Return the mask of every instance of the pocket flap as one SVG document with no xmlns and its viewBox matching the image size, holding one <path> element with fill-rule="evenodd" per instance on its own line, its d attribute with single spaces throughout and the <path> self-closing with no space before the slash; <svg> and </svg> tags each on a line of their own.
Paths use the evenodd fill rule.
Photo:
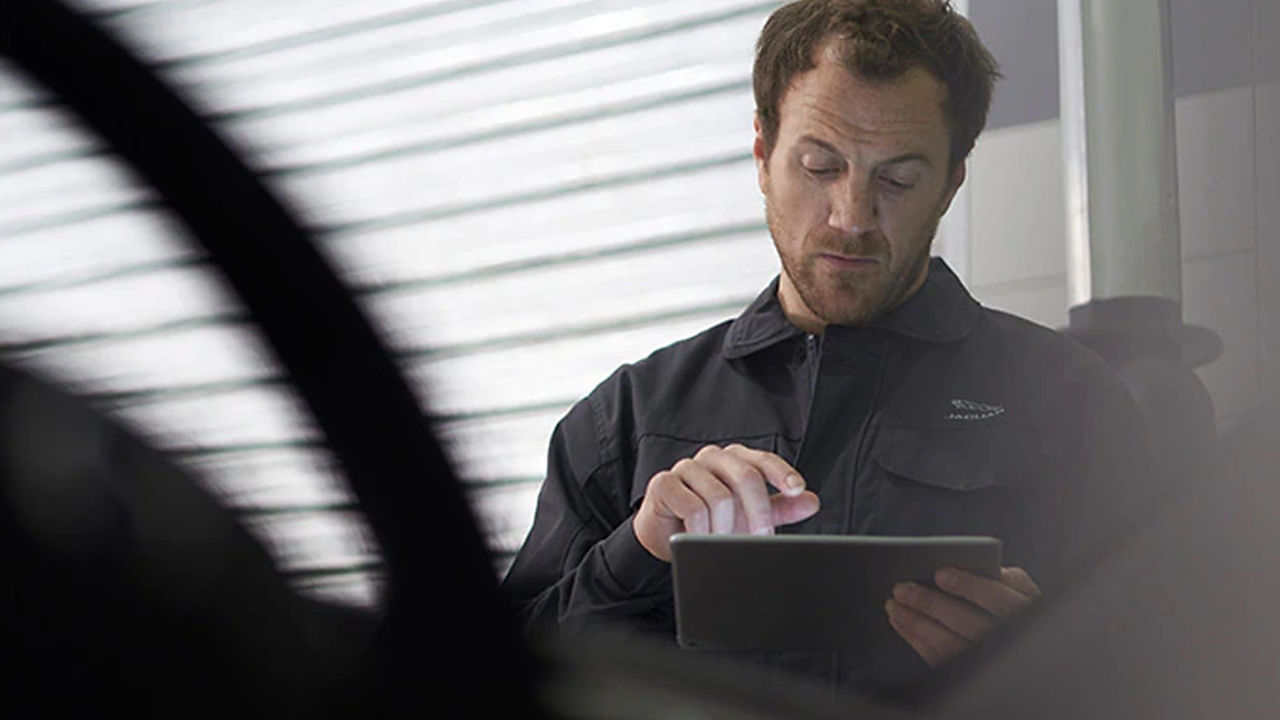
<svg viewBox="0 0 1280 720">
<path fill-rule="evenodd" d="M 892 427 L 882 428 L 872 455 L 873 460 L 890 473 L 927 485 L 948 490 L 967 491 L 993 487 L 1016 488 L 1034 480 L 1030 475 L 1031 459 L 1036 451 L 1034 435 L 1027 430 L 1006 426 L 989 429 L 927 429 Z"/>
</svg>

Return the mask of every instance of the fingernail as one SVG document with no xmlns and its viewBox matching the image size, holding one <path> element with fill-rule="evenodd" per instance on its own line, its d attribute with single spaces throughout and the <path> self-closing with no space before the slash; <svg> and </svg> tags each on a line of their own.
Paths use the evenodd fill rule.
<svg viewBox="0 0 1280 720">
<path fill-rule="evenodd" d="M 935 580 L 941 588 L 950 588 L 954 586 L 957 580 L 956 573 L 950 569 L 943 569 L 936 572 Z"/>
<path fill-rule="evenodd" d="M 906 603 L 915 606 L 921 606 L 926 600 L 925 593 L 926 591 L 924 587 L 914 582 L 909 582 L 905 584 L 905 594 L 908 602 Z"/>
<path fill-rule="evenodd" d="M 894 586 L 892 592 L 893 598 L 902 602 L 906 602 L 909 598 L 909 594 L 911 591 L 910 583 L 899 583 Z"/>
<path fill-rule="evenodd" d="M 790 474 L 785 478 L 784 483 L 789 489 L 794 490 L 802 489 L 805 486 L 803 481 L 797 474 Z"/>
</svg>

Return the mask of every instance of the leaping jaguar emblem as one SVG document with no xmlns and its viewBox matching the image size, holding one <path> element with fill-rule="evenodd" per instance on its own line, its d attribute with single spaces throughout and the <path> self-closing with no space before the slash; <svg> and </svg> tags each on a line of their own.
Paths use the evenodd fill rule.
<svg viewBox="0 0 1280 720">
<path fill-rule="evenodd" d="M 952 399 L 951 404 L 955 411 L 947 415 L 945 419 L 961 421 L 975 421 L 993 418 L 1004 413 L 1006 409 L 1000 405 L 991 405 L 963 399 Z"/>
</svg>

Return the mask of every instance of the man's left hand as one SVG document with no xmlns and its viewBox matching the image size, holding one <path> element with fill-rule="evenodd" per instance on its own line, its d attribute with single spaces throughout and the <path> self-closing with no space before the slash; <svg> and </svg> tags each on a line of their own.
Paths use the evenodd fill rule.
<svg viewBox="0 0 1280 720">
<path fill-rule="evenodd" d="M 952 568 L 944 568 L 935 573 L 934 580 L 938 589 L 910 582 L 896 584 L 885 607 L 892 627 L 930 666 L 940 665 L 971 646 L 1004 619 L 1033 603 L 1041 595 L 1038 586 L 1020 567 L 1002 567 L 999 580 Z"/>
</svg>

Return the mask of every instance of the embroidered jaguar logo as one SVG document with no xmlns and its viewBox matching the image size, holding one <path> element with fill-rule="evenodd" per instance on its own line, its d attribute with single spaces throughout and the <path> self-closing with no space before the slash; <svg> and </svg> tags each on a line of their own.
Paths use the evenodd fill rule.
<svg viewBox="0 0 1280 720">
<path fill-rule="evenodd" d="M 1000 405 L 991 405 L 963 399 L 952 399 L 951 404 L 955 410 L 946 416 L 946 420 L 967 421 L 977 421 L 990 419 L 1005 413 L 1005 408 Z"/>
</svg>

